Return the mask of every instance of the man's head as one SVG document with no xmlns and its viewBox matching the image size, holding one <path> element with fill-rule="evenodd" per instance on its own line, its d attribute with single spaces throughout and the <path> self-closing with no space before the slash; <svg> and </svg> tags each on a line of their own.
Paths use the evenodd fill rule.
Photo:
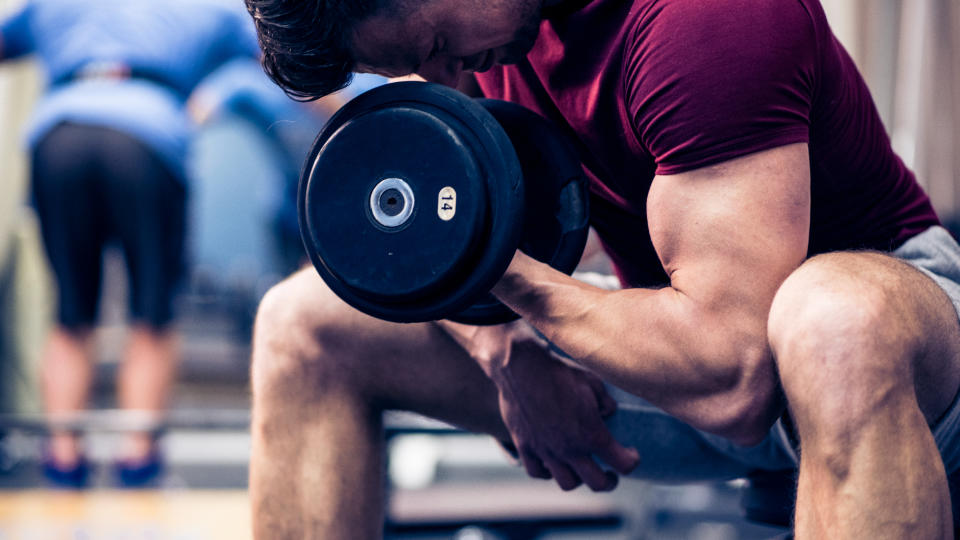
<svg viewBox="0 0 960 540">
<path fill-rule="evenodd" d="M 481 71 L 496 63 L 511 63 L 520 60 L 531 48 L 537 36 L 543 0 L 244 0 L 255 21 L 268 74 L 291 95 L 307 98 L 321 97 L 347 85 L 354 70 L 396 76 L 417 73 L 429 80 L 452 84 L 462 70 Z"/>
</svg>

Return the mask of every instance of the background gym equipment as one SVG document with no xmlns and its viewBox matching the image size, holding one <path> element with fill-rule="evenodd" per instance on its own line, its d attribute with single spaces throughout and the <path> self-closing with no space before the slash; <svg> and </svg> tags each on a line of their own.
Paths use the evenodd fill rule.
<svg viewBox="0 0 960 540">
<path fill-rule="evenodd" d="M 194 409 L 174 409 L 161 416 L 142 412 L 117 409 L 101 409 L 80 411 L 67 415 L 23 414 L 0 414 L 0 433 L 15 432 L 44 435 L 56 430 L 67 430 L 79 433 L 121 433 L 133 431 L 165 431 L 172 430 L 195 431 L 248 431 L 250 423 L 250 409 L 230 409 L 198 408 Z M 457 433 L 461 431 L 445 423 L 404 411 L 390 411 L 384 414 L 385 428 L 391 436 L 418 433 L 440 434 Z"/>
<path fill-rule="evenodd" d="M 320 133 L 311 150 L 301 176 L 298 204 L 302 238 L 313 264 L 331 289 L 349 304 L 373 316 L 396 322 L 417 322 L 446 318 L 473 324 L 497 324 L 517 317 L 487 293 L 501 276 L 518 248 L 562 271 L 572 273 L 582 253 L 588 232 L 587 186 L 575 148 L 546 119 L 518 105 L 492 100 L 474 100 L 450 88 L 430 83 L 406 82 L 382 86 L 357 97 L 336 114 Z"/>
</svg>

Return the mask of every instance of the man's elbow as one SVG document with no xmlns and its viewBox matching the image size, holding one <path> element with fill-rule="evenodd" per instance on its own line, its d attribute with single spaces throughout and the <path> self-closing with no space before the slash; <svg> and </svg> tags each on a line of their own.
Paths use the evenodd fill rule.
<svg viewBox="0 0 960 540">
<path fill-rule="evenodd" d="M 722 397 L 722 405 L 716 410 L 723 411 L 714 419 L 716 423 L 707 430 L 725 437 L 740 446 L 753 446 L 763 441 L 783 410 L 783 402 L 772 357 L 765 344 L 744 358 L 741 353 L 740 365 L 742 366 L 736 383 Z"/>
<path fill-rule="evenodd" d="M 746 447 L 754 446 L 762 442 L 766 437 L 779 416 L 782 409 L 779 398 L 765 397 L 745 401 L 746 405 L 742 407 L 737 413 L 730 416 L 725 424 L 721 426 L 717 433 L 732 441 L 736 445 Z"/>
</svg>

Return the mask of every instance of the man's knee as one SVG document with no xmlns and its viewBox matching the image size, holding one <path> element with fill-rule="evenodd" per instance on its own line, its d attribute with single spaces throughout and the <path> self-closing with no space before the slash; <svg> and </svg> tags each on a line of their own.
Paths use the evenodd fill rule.
<svg viewBox="0 0 960 540">
<path fill-rule="evenodd" d="M 324 387 L 335 383 L 342 370 L 333 364 L 339 355 L 329 353 L 330 344 L 325 342 L 323 336 L 337 333 L 337 309 L 342 305 L 311 270 L 300 271 L 269 290 L 261 301 L 255 321 L 251 371 L 251 382 L 255 397 L 267 399 L 272 396 L 291 401 L 308 400 Z"/>
<path fill-rule="evenodd" d="M 832 254 L 812 258 L 786 280 L 775 297 L 768 322 L 768 331 L 782 385 L 802 437 L 806 427 L 816 426 L 815 431 L 826 438 L 844 438 L 870 421 L 871 417 L 890 407 L 910 406 L 915 400 L 912 375 L 912 363 L 923 344 L 922 325 L 913 317 L 915 311 L 902 296 L 905 276 L 900 263 L 877 254 Z"/>
</svg>

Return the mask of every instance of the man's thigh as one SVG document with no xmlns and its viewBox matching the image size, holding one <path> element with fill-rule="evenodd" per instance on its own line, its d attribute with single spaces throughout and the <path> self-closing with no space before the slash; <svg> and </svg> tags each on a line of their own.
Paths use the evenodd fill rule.
<svg viewBox="0 0 960 540">
<path fill-rule="evenodd" d="M 460 346 L 434 323 L 397 324 L 370 317 L 348 306 L 331 291 L 313 269 L 308 267 L 298 272 L 271 290 L 260 304 L 254 338 L 253 376 L 255 404 L 268 408 L 279 403 L 289 413 L 322 414 L 311 403 L 343 390 L 369 406 L 374 411 L 391 409 L 411 411 L 448 422 L 468 430 L 506 436 L 499 414 L 498 395 L 493 384 Z"/>
<path fill-rule="evenodd" d="M 942 228 L 933 228 L 913 238 L 892 253 L 853 251 L 826 253 L 810 258 L 788 277 L 778 291 L 771 308 L 769 331 L 781 380 L 791 413 L 786 420 L 803 419 L 806 412 L 833 408 L 844 411 L 845 419 L 860 423 L 868 421 L 883 393 L 894 388 L 915 401 L 933 432 L 948 471 L 958 466 L 953 457 L 960 457 L 960 433 L 940 434 L 943 422 L 953 414 L 960 380 L 960 321 L 956 301 L 950 293 L 960 291 L 956 283 L 960 272 L 949 271 L 960 259 L 960 248 Z M 836 361 L 818 362 L 810 358 L 825 352 Z"/>
<path fill-rule="evenodd" d="M 623 445 L 636 448 L 641 456 L 641 462 L 630 477 L 671 483 L 680 482 L 721 481 L 744 477 L 758 470 L 776 471 L 795 468 L 797 464 L 796 454 L 780 422 L 775 424 L 761 443 L 750 447 L 739 446 L 720 436 L 701 431 L 655 407 L 643 399 L 618 388 L 608 385 L 608 390 L 618 403 L 617 412 L 606 421 L 615 438 Z"/>
<path fill-rule="evenodd" d="M 930 292 L 921 292 L 941 299 L 930 299 L 929 326 L 926 330 L 926 349 L 914 362 L 914 376 L 918 400 L 932 427 L 934 436 L 948 472 L 960 470 L 960 404 L 957 399 L 960 382 L 960 295 L 960 246 L 943 227 L 934 227 L 911 239 L 893 253 L 899 259 L 911 265 L 926 276 Z"/>
</svg>

